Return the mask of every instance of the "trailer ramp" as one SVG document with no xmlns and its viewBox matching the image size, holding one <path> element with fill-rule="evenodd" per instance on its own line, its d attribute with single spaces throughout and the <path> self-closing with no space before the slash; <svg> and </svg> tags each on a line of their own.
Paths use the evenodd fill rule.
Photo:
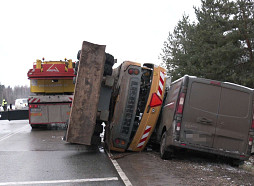
<svg viewBox="0 0 254 186">
<path fill-rule="evenodd" d="M 79 65 L 76 83 L 75 86 L 74 97 L 72 105 L 68 127 L 67 131 L 66 140 L 67 142 L 80 144 L 91 145 L 91 142 L 95 128 L 99 100 L 100 94 L 101 85 L 103 78 L 104 67 L 105 59 L 105 45 L 99 45 L 83 41 Z"/>
</svg>

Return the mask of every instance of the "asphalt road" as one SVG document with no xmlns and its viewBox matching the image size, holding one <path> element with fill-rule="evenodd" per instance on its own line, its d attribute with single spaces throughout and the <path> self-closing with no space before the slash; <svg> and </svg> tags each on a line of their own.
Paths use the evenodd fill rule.
<svg viewBox="0 0 254 186">
<path fill-rule="evenodd" d="M 104 151 L 105 150 L 95 147 L 92 148 L 82 145 L 69 144 L 61 140 L 64 134 L 64 130 L 52 129 L 54 130 L 40 129 L 32 130 L 27 120 L 17 121 L 0 121 L 0 185 L 81 185 L 125 185 L 108 156 Z"/>
<path fill-rule="evenodd" d="M 27 121 L 2 121 L 0 123 L 0 186 L 17 185 L 59 185 L 63 186 L 70 185 L 110 185 L 146 186 L 161 185 L 205 185 L 254 185 L 254 155 L 240 167 L 232 167 L 223 160 L 216 159 L 195 153 L 188 153 L 179 154 L 171 160 L 167 161 L 161 159 L 158 152 L 154 151 L 114 153 L 110 159 L 102 148 L 70 144 L 61 140 L 64 135 L 64 130 L 54 129 L 50 130 L 44 129 L 40 129 L 32 130 Z"/>
</svg>

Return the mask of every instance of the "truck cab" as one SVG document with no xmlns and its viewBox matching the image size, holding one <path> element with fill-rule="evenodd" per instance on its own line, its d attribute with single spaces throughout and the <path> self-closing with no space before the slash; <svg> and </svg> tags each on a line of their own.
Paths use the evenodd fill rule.
<svg viewBox="0 0 254 186">
<path fill-rule="evenodd" d="M 113 91 L 114 93 L 113 100 L 115 100 L 113 110 L 111 111 L 112 115 L 112 119 L 109 124 L 110 132 L 110 150 L 123 151 L 127 150 L 136 151 L 140 151 L 144 149 L 155 127 L 160 111 L 164 94 L 165 86 L 165 69 L 152 64 L 145 64 L 142 66 L 138 63 L 127 61 L 122 63 L 119 67 L 115 69 L 113 74 L 116 80 L 116 84 Z"/>
</svg>

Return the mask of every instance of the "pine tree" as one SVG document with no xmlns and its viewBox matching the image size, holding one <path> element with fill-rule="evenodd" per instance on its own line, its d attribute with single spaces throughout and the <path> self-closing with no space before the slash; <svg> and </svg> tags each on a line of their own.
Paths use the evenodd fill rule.
<svg viewBox="0 0 254 186">
<path fill-rule="evenodd" d="M 164 43 L 164 46 L 162 58 L 174 80 L 186 74 L 212 79 L 224 81 L 228 81 L 252 87 L 254 87 L 253 64 L 253 45 L 254 41 L 253 32 L 254 32 L 253 25 L 253 0 L 240 0 L 236 1 L 222 0 L 201 0 L 201 8 L 194 8 L 196 13 L 197 21 L 196 23 L 191 23 L 187 16 L 183 16 L 182 20 L 180 20 L 175 28 L 173 33 L 170 33 L 167 42 Z"/>
</svg>

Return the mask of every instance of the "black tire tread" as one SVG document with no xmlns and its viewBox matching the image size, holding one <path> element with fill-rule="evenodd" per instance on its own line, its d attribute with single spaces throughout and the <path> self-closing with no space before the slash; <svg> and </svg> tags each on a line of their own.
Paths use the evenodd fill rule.
<svg viewBox="0 0 254 186">
<path fill-rule="evenodd" d="M 160 147 L 160 157 L 165 160 L 173 159 L 172 158 L 172 152 L 168 151 L 164 143 L 165 143 L 166 139 L 166 132 L 164 132 L 161 138 Z"/>
<path fill-rule="evenodd" d="M 75 65 L 74 72 L 75 73 L 77 74 L 79 65 L 79 61 L 77 61 Z"/>
<path fill-rule="evenodd" d="M 81 50 L 79 50 L 77 54 L 77 59 L 80 60 Z"/>
<path fill-rule="evenodd" d="M 99 135 L 95 135 L 95 133 L 92 137 L 91 141 L 91 145 L 100 145 L 101 143 L 101 137 Z"/>
<path fill-rule="evenodd" d="M 236 159 L 232 158 L 230 162 L 231 166 L 235 167 L 239 167 L 239 166 L 244 164 L 244 160 Z"/>
<path fill-rule="evenodd" d="M 106 52 L 106 57 L 105 64 L 107 64 L 113 66 L 115 61 L 114 62 L 114 58 L 111 54 L 107 53 Z"/>
<path fill-rule="evenodd" d="M 103 132 L 103 127 L 101 123 L 96 123 L 94 131 L 95 134 L 99 134 Z"/>
<path fill-rule="evenodd" d="M 113 71 L 112 66 L 106 63 L 105 62 L 104 69 L 104 75 L 103 73 L 104 76 L 108 75 L 111 76 Z"/>
<path fill-rule="evenodd" d="M 39 125 L 34 124 L 30 124 L 32 129 L 36 129 L 40 127 Z"/>
</svg>

